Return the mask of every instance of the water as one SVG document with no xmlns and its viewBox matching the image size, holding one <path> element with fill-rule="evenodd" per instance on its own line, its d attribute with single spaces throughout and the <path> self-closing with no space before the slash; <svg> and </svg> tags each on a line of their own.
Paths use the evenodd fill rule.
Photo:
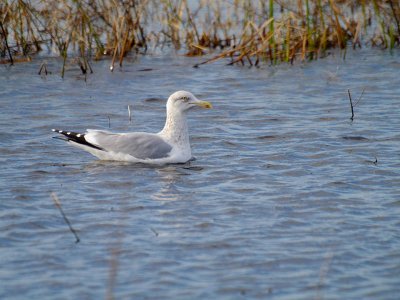
<svg viewBox="0 0 400 300">
<path fill-rule="evenodd" d="M 222 61 L 195 69 L 196 59 L 183 57 L 147 56 L 126 63 L 122 70 L 107 71 L 108 61 L 93 63 L 94 73 L 85 80 L 76 68 L 69 69 L 64 80 L 59 77 L 60 61 L 48 59 L 48 67 L 53 74 L 43 77 L 37 75 L 42 59 L 12 67 L 0 66 L 0 179 L 0 299 L 187 299 L 397 299 L 400 291 L 400 117 L 399 52 L 357 51 L 343 61 L 336 55 L 305 65 L 254 68 L 225 66 Z M 215 109 L 191 111 L 190 120 L 192 147 L 196 160 L 187 164 L 157 167 L 113 162 L 99 162 L 94 157 L 53 138 L 51 128 L 81 131 L 91 127 L 116 131 L 158 131 L 163 127 L 166 97 L 179 88 L 189 90 L 199 98 L 211 101 Z M 81 239 L 77 244 L 50 195 L 56 193 L 66 214 Z M 355 119 L 351 122 L 347 89 L 351 90 L 355 102 L 365 87 L 365 93 L 355 108 Z M 127 104 L 133 106 L 133 120 L 129 125 Z"/>
</svg>

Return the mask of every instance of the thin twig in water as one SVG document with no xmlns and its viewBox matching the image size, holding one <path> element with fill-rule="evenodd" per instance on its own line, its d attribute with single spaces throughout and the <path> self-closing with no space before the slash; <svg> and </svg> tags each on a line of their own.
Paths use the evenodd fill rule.
<svg viewBox="0 0 400 300">
<path fill-rule="evenodd" d="M 46 76 L 48 74 L 47 67 L 47 66 L 45 62 L 43 62 L 38 73 L 40 75 L 42 75 L 42 70 Z"/>
<path fill-rule="evenodd" d="M 131 110 L 130 106 L 132 105 L 128 105 L 128 112 L 129 120 L 129 124 L 131 124 L 131 119 L 132 121 L 131 114 Z"/>
<path fill-rule="evenodd" d="M 359 98 L 355 104 L 353 105 L 355 106 L 359 103 L 365 91 L 365 88 L 363 88 L 362 92 Z"/>
<path fill-rule="evenodd" d="M 350 119 L 353 121 L 354 117 L 354 112 L 352 100 L 350 91 L 348 88 L 348 93 L 351 109 L 351 111 L 352 115 Z"/>
<path fill-rule="evenodd" d="M 159 234 L 154 228 L 153 228 L 150 228 L 150 230 L 154 233 L 157 238 Z"/>
<path fill-rule="evenodd" d="M 75 230 L 72 226 L 70 222 L 64 212 L 62 208 L 61 203 L 59 199 L 55 193 L 53 192 L 52 191 L 51 196 L 56 206 L 59 210 L 64 220 L 68 226 L 70 230 L 74 235 L 76 239 L 76 243 L 78 243 L 80 240 Z"/>
</svg>

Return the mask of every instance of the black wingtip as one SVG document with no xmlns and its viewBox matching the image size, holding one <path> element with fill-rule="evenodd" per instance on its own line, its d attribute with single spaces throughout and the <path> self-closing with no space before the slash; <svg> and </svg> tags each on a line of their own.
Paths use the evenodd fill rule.
<svg viewBox="0 0 400 300">
<path fill-rule="evenodd" d="M 86 141 L 85 136 L 85 134 L 68 131 L 65 131 L 57 129 L 52 129 L 52 131 L 57 133 L 61 134 L 67 138 L 57 138 L 66 141 L 71 141 L 80 144 L 88 146 L 99 150 L 103 150 L 104 152 L 104 149 L 95 145 L 92 144 Z"/>
</svg>

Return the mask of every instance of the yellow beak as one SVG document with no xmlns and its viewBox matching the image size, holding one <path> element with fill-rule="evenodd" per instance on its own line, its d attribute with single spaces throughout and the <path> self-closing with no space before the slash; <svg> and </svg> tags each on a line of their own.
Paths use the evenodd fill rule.
<svg viewBox="0 0 400 300">
<path fill-rule="evenodd" d="M 212 104 L 210 102 L 198 100 L 199 101 L 194 102 L 193 104 L 194 104 L 201 107 L 206 109 L 210 109 L 212 108 Z"/>
</svg>

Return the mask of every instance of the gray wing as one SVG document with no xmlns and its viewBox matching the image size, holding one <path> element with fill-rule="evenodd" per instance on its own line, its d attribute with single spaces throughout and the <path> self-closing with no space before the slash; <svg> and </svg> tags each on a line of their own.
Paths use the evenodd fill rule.
<svg viewBox="0 0 400 300">
<path fill-rule="evenodd" d="M 107 151 L 128 154 L 139 159 L 155 159 L 168 157 L 169 154 L 173 147 L 162 139 L 162 138 L 155 134 L 136 132 L 138 133 L 130 133 L 116 134 L 105 131 L 90 130 L 85 136 L 85 139 Z"/>
</svg>

